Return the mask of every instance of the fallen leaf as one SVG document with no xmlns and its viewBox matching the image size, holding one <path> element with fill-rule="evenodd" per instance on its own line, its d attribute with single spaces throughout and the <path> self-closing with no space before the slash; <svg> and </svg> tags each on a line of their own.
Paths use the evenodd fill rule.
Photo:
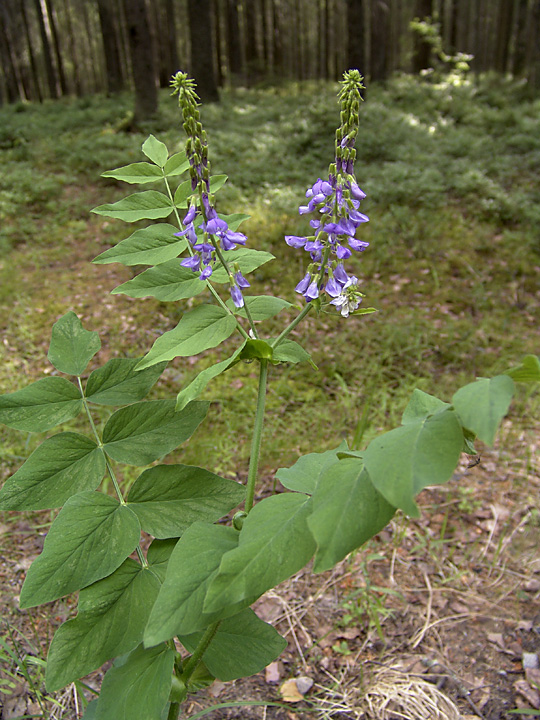
<svg viewBox="0 0 540 720">
<path fill-rule="evenodd" d="M 274 684 L 279 682 L 280 678 L 279 662 L 272 662 L 266 667 L 265 672 L 265 677 L 266 683 L 270 684 Z"/>
<path fill-rule="evenodd" d="M 536 689 L 532 688 L 526 680 L 522 679 L 514 682 L 514 687 L 517 693 L 524 697 L 531 706 L 536 709 L 540 708 L 540 693 Z"/>
<path fill-rule="evenodd" d="M 281 685 L 280 689 L 280 693 L 283 701 L 293 703 L 299 702 L 303 700 L 303 695 L 299 691 L 295 679 L 291 679 L 286 681 Z"/>
</svg>

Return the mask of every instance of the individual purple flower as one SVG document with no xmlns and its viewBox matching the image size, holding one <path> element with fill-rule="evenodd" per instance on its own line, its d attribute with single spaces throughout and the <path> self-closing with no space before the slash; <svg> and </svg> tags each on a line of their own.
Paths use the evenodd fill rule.
<svg viewBox="0 0 540 720">
<path fill-rule="evenodd" d="M 343 317 L 348 317 L 350 313 L 357 309 L 362 301 L 363 294 L 357 289 L 358 281 L 358 277 L 352 276 L 343 287 L 340 294 L 334 297 L 329 303 L 333 305 L 338 309 Z"/>
<path fill-rule="evenodd" d="M 233 284 L 230 288 L 230 292 L 234 305 L 238 308 L 242 308 L 244 305 L 244 299 L 241 291 L 239 287 Z"/>
</svg>

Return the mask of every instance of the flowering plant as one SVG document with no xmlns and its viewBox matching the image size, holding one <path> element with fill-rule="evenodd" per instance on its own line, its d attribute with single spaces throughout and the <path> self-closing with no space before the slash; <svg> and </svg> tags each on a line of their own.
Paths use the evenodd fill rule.
<svg viewBox="0 0 540 720">
<path fill-rule="evenodd" d="M 177 326 L 157 339 L 144 358 L 113 359 L 87 373 L 87 367 L 100 348 L 99 334 L 85 329 L 75 313 L 68 312 L 53 325 L 48 358 L 58 373 L 0 398 L 0 422 L 25 432 L 45 432 L 84 413 L 89 433 L 63 431 L 46 438 L 0 491 L 0 510 L 61 508 L 46 538 L 43 551 L 29 569 L 20 596 L 21 608 L 33 607 L 79 591 L 78 614 L 59 627 L 48 651 L 46 685 L 52 692 L 114 660 L 103 681 L 100 696 L 86 707 L 85 720 L 175 720 L 187 695 L 217 679 L 226 681 L 259 672 L 282 652 L 287 642 L 249 607 L 262 595 L 313 560 L 313 572 L 326 571 L 381 530 L 398 509 L 417 517 L 415 495 L 427 486 L 448 481 L 463 452 L 475 455 L 475 438 L 492 445 L 499 422 L 507 411 L 514 392 L 514 380 L 539 381 L 540 361 L 528 355 L 521 365 L 491 379 L 479 379 L 457 390 L 449 403 L 416 389 L 402 415 L 402 425 L 373 439 L 364 451 L 350 450 L 345 441 L 331 451 L 309 453 L 277 473 L 280 491 L 255 503 L 268 373 L 275 364 L 311 362 L 310 354 L 288 335 L 309 312 L 338 312 L 346 319 L 374 311 L 362 306 L 358 280 L 344 265 L 351 255 L 368 247 L 355 234 L 368 219 L 359 209 L 364 195 L 353 173 L 362 77 L 355 69 L 345 74 L 340 95 L 341 123 L 336 135 L 336 152 L 327 177 L 318 179 L 308 190 L 300 214 L 312 214 L 313 236 L 286 236 L 287 245 L 307 251 L 311 260 L 296 290 L 307 302 L 276 338 L 265 337 L 260 323 L 292 305 L 282 298 L 246 294 L 249 273 L 274 258 L 270 253 L 249 248 L 246 236 L 238 230 L 247 215 L 220 215 L 214 197 L 227 178 L 210 174 L 207 139 L 200 121 L 194 83 L 182 72 L 173 78 L 187 136 L 186 151 L 170 156 L 166 146 L 151 135 L 142 146 L 145 160 L 103 174 L 133 184 L 163 182 L 166 192 L 141 191 L 93 212 L 126 221 L 175 219 L 175 225 L 163 222 L 139 229 L 93 262 L 151 266 L 113 291 L 134 297 L 151 296 L 167 302 L 204 297 L 184 311 Z M 198 399 L 213 378 L 246 360 L 259 364 L 259 383 L 246 487 L 201 467 L 163 463 L 163 458 L 189 439 L 205 418 L 209 403 Z M 212 349 L 234 334 L 239 342 L 231 356 L 204 370 L 173 399 L 144 401 L 170 360 Z M 117 463 L 144 469 L 125 496 L 117 477 Z M 95 420 L 95 406 L 118 406 L 100 429 Z M 190 177 L 174 187 L 175 180 L 188 171 Z M 114 495 L 101 483 L 108 476 Z M 142 544 L 141 531 L 152 539 Z M 224 285 L 231 297 L 221 297 Z"/>
</svg>

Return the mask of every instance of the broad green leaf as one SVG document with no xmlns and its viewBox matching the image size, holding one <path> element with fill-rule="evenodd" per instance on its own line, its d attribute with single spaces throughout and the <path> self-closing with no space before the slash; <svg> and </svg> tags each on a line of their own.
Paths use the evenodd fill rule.
<svg viewBox="0 0 540 720">
<path fill-rule="evenodd" d="M 128 505 L 136 514 L 144 531 L 160 539 L 178 537 L 195 521 L 213 522 L 218 520 L 239 504 L 245 498 L 245 488 L 232 480 L 221 477 L 207 470 L 195 466 L 179 465 L 159 465 L 144 471 L 135 482 L 129 492 L 127 499 Z"/>
<path fill-rule="evenodd" d="M 207 368 L 199 373 L 195 379 L 177 395 L 176 406 L 176 412 L 180 411 L 190 402 L 198 397 L 204 390 L 211 380 L 227 370 L 236 363 L 237 358 L 243 350 L 245 343 L 241 343 L 243 344 L 228 358 Z"/>
<path fill-rule="evenodd" d="M 177 176 L 185 172 L 189 167 L 189 162 L 184 152 L 182 151 L 171 156 L 167 161 L 163 169 L 164 175 L 168 177 Z"/>
<path fill-rule="evenodd" d="M 521 364 L 508 370 L 505 374 L 509 375 L 515 382 L 540 382 L 540 357 L 533 355 L 526 355 Z"/>
<path fill-rule="evenodd" d="M 512 399 L 515 387 L 512 378 L 507 375 L 500 375 L 490 379 L 480 379 L 461 388 L 453 395 L 452 403 L 463 426 L 476 434 L 479 439 L 492 446 L 499 423 L 506 414 Z"/>
<path fill-rule="evenodd" d="M 285 339 L 273 348 L 273 358 L 274 362 L 289 362 L 294 363 L 307 362 L 315 369 L 317 369 L 309 353 L 296 342 L 289 339 Z"/>
<path fill-rule="evenodd" d="M 260 359 L 269 360 L 273 360 L 273 349 L 267 342 L 259 339 L 251 339 L 246 341 L 240 355 L 241 360 L 251 360 L 256 358 Z"/>
<path fill-rule="evenodd" d="M 193 196 L 194 192 L 191 185 L 191 180 L 186 180 L 178 186 L 175 192 L 174 197 L 174 203 L 176 207 L 181 208 L 187 208 L 188 202 L 187 202 L 190 197 Z"/>
<path fill-rule="evenodd" d="M 31 432 L 42 432 L 50 429 L 77 416 L 83 407 L 81 395 L 77 387 L 65 378 L 59 377 L 46 377 L 16 392 L 0 396 L 0 423 L 16 429 Z"/>
<path fill-rule="evenodd" d="M 210 193 L 215 193 L 226 183 L 228 179 L 227 175 L 221 174 L 223 175 L 216 175 L 210 176 Z"/>
<path fill-rule="evenodd" d="M 299 493 L 286 493 L 266 498 L 256 504 L 245 519 L 240 535 L 238 548 L 228 552 L 223 556 L 218 573 L 210 583 L 203 610 L 210 613 L 246 599 L 259 596 L 300 570 L 311 558 L 316 548 L 315 543 L 307 525 L 307 518 L 312 510 L 310 497 Z"/>
<path fill-rule="evenodd" d="M 166 367 L 166 363 L 162 363 L 142 371 L 135 371 L 135 367 L 139 364 L 140 358 L 113 358 L 104 365 L 91 373 L 86 384 L 85 394 L 88 401 L 98 404 L 119 406 L 133 403 L 142 400 L 157 381 Z"/>
<path fill-rule="evenodd" d="M 92 262 L 96 264 L 104 264 L 117 262 L 127 266 L 141 265 L 159 265 L 177 257 L 187 248 L 187 240 L 183 237 L 174 236 L 178 229 L 167 223 L 158 223 L 136 231 L 126 239 L 121 241 L 116 245 L 97 256 Z"/>
<path fill-rule="evenodd" d="M 456 468 L 462 450 L 463 436 L 461 426 L 455 413 L 451 410 L 445 410 L 424 419 L 413 421 L 375 438 L 369 445 L 364 454 L 365 467 L 374 486 L 390 504 L 401 509 L 412 517 L 418 517 L 419 511 L 413 497 L 425 487 L 447 482 Z"/>
<path fill-rule="evenodd" d="M 21 591 L 20 604 L 21 608 L 31 607 L 51 601 L 82 588 L 114 572 L 139 544 L 140 526 L 136 515 L 128 508 L 111 497 L 99 492 L 83 492 L 69 498 L 53 523 L 45 539 L 43 551 L 30 567 Z"/>
<path fill-rule="evenodd" d="M 262 670 L 280 655 L 287 646 L 287 641 L 270 625 L 260 619 L 249 607 L 238 614 L 223 620 L 217 632 L 204 654 L 204 662 L 210 673 L 220 680 L 227 681 L 252 675 Z M 180 635 L 180 641 L 192 653 L 201 640 L 203 633 L 198 632 L 188 635 Z"/>
<path fill-rule="evenodd" d="M 205 417 L 209 403 L 196 401 L 189 404 L 180 412 L 175 412 L 175 399 L 135 403 L 115 412 L 105 425 L 103 433 L 103 446 L 106 453 L 116 461 L 137 466 L 144 466 L 166 455 L 190 437 Z"/>
<path fill-rule="evenodd" d="M 147 552 L 147 561 L 152 572 L 157 576 L 161 583 L 165 582 L 165 577 L 170 556 L 178 541 L 177 538 L 162 540 L 154 539 L 150 545 Z"/>
<path fill-rule="evenodd" d="M 220 306 L 214 305 L 202 304 L 185 313 L 177 326 L 157 339 L 149 352 L 138 365 L 139 369 L 145 368 L 160 362 L 172 360 L 172 358 L 196 355 L 207 349 L 215 347 L 230 336 L 236 328 L 236 319 Z"/>
<path fill-rule="evenodd" d="M 128 558 L 113 574 L 80 591 L 77 616 L 67 621 L 57 630 L 50 647 L 47 660 L 46 683 L 49 692 L 57 690 L 97 669 L 107 660 L 134 650 L 142 641 L 143 631 L 161 584 L 156 576 L 136 562 Z"/>
<path fill-rule="evenodd" d="M 143 219 L 159 219 L 168 217 L 173 211 L 173 205 L 169 198 L 164 194 L 155 190 L 151 190 L 132 194 L 123 199 L 111 204 L 106 204 L 96 207 L 91 211 L 96 214 L 123 220 L 126 222 L 134 222 Z"/>
<path fill-rule="evenodd" d="M 105 457 L 94 441 L 82 435 L 68 432 L 58 434 L 46 440 L 35 450 L 21 467 L 5 483 L 0 492 L 0 510 L 37 510 L 62 506 L 68 498 L 82 491 L 96 490 L 102 479 L 105 471 Z"/>
<path fill-rule="evenodd" d="M 142 145 L 142 151 L 151 161 L 161 168 L 165 167 L 168 157 L 168 151 L 166 145 L 162 142 L 156 139 L 154 135 L 149 135 L 149 136 Z"/>
<path fill-rule="evenodd" d="M 262 321 L 276 315 L 282 310 L 286 308 L 292 307 L 291 303 L 278 297 L 268 296 L 244 296 L 245 303 L 249 310 L 251 316 L 254 321 Z M 248 317 L 245 308 L 236 308 L 231 298 L 227 302 L 228 307 L 237 314 L 243 317 Z"/>
<path fill-rule="evenodd" d="M 163 172 L 155 165 L 145 162 L 137 162 L 123 167 L 104 172 L 101 176 L 107 178 L 111 178 L 132 184 L 143 184 L 163 179 Z"/>
<path fill-rule="evenodd" d="M 53 326 L 51 341 L 48 353 L 48 359 L 56 369 L 65 374 L 77 376 L 82 375 L 91 359 L 101 349 L 101 342 L 97 332 L 88 331 L 83 328 L 81 321 L 74 312 L 70 311 L 59 319 Z"/>
<path fill-rule="evenodd" d="M 167 703 L 171 687 L 175 654 L 173 650 L 164 645 L 144 650 L 142 645 L 130 653 L 127 659 L 121 662 L 117 661 L 104 677 L 96 711 L 95 720 L 162 720 L 162 714 Z"/>
<path fill-rule="evenodd" d="M 417 389 L 415 389 L 409 402 L 402 416 L 402 424 L 406 424 L 417 420 L 422 419 L 434 414 L 439 411 L 450 407 L 450 404 L 442 401 L 436 397 Z"/>
<path fill-rule="evenodd" d="M 361 460 L 352 458 L 348 458 L 331 465 L 321 475 L 313 496 L 313 511 L 308 520 L 308 525 L 317 543 L 317 550 L 314 563 L 314 572 L 321 572 L 331 568 L 353 550 L 360 546 L 386 526 L 396 511 L 373 486 Z"/>
<path fill-rule="evenodd" d="M 245 275 L 249 273 L 275 258 L 272 254 L 267 252 L 244 247 L 238 247 L 234 250 L 230 250 L 225 253 L 225 257 L 230 266 L 237 262 L 241 272 Z M 229 283 L 229 277 L 225 269 L 220 265 L 214 269 L 211 278 L 212 282 L 221 283 Z"/>
<path fill-rule="evenodd" d="M 305 493 L 310 495 L 314 492 L 320 477 L 328 468 L 338 462 L 338 458 L 337 454 L 348 449 L 347 443 L 344 441 L 335 449 L 319 453 L 310 453 L 299 458 L 294 465 L 289 468 L 281 468 L 276 472 L 276 476 L 284 486 L 290 490 Z"/>
<path fill-rule="evenodd" d="M 244 221 L 250 219 L 250 215 L 239 213 L 234 214 L 226 215 L 219 213 L 220 218 L 227 222 L 228 226 L 231 231 L 236 231 Z"/>
<path fill-rule="evenodd" d="M 153 608 L 144 635 L 144 645 L 152 646 L 169 639 L 180 633 L 188 634 L 203 629 L 220 617 L 220 613 L 203 614 L 203 604 L 209 581 L 216 573 L 223 555 L 238 546 L 239 533 L 231 527 L 198 522 L 188 528 L 177 543 L 169 558 L 166 577 Z"/>
<path fill-rule="evenodd" d="M 173 259 L 146 270 L 141 273 L 134 278 L 118 286 L 113 290 L 111 294 L 125 294 L 132 298 L 147 297 L 154 297 L 164 302 L 175 301 L 186 298 L 194 297 L 206 289 L 206 283 L 200 280 L 198 275 L 188 268 L 182 267 L 179 259 Z"/>
</svg>

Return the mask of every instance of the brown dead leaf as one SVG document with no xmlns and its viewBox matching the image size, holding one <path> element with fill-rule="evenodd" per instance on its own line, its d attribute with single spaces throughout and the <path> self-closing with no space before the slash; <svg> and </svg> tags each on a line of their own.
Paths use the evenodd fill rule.
<svg viewBox="0 0 540 720">
<path fill-rule="evenodd" d="M 303 695 L 299 691 L 295 679 L 289 679 L 282 684 L 280 688 L 280 693 L 282 698 L 284 702 L 294 703 L 299 702 L 303 700 Z"/>
<path fill-rule="evenodd" d="M 520 679 L 514 683 L 514 687 L 517 693 L 521 695 L 533 708 L 538 709 L 540 708 L 540 693 L 536 689 L 532 688 L 526 680 Z"/>
</svg>

